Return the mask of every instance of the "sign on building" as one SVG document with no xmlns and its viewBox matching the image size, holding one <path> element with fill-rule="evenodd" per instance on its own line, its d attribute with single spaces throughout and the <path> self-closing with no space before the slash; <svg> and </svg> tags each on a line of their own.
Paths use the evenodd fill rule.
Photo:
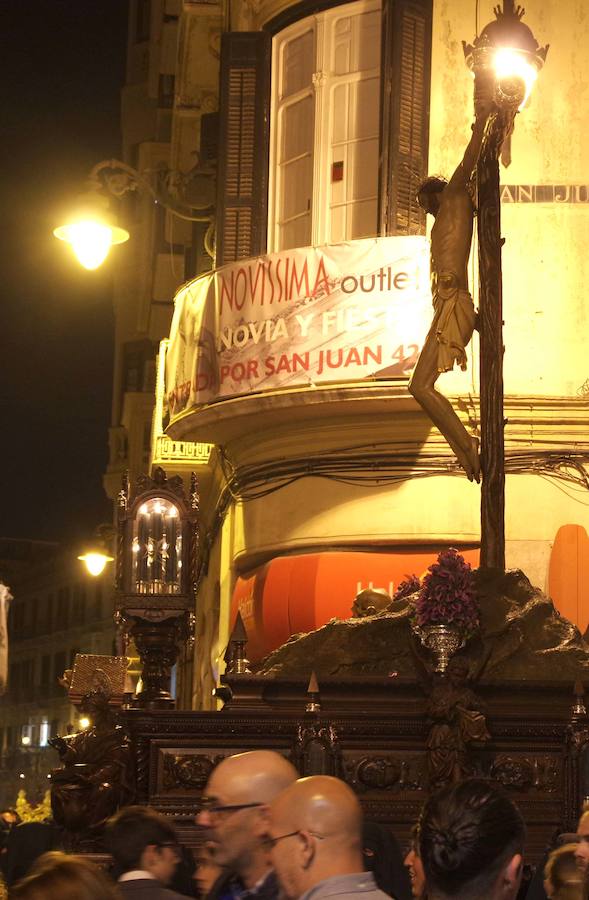
<svg viewBox="0 0 589 900">
<path fill-rule="evenodd" d="M 232 263 L 185 285 L 177 295 L 166 366 L 166 396 L 171 419 L 192 408 L 226 398 L 258 392 L 378 378 L 407 378 L 415 364 L 431 318 L 428 247 L 425 236 L 402 236 L 360 240 L 345 244 L 289 250 Z"/>
</svg>

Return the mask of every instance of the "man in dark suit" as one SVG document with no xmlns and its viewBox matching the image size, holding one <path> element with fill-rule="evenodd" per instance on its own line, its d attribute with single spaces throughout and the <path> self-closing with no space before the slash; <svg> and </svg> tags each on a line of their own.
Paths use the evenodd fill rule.
<svg viewBox="0 0 589 900">
<path fill-rule="evenodd" d="M 166 888 L 172 879 L 180 858 L 177 834 L 172 824 L 150 807 L 130 806 L 124 808 L 108 821 L 106 833 L 107 846 L 113 857 L 117 869 L 119 890 L 122 896 L 131 900 L 182 900 L 183 896 Z"/>
</svg>

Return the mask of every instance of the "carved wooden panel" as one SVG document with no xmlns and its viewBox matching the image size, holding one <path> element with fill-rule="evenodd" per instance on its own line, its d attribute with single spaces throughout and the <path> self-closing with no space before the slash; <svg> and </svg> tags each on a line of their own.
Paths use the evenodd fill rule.
<svg viewBox="0 0 589 900">
<path fill-rule="evenodd" d="M 352 690 L 330 687 L 333 699 L 314 720 L 304 713 L 306 685 L 300 685 L 300 701 L 296 700 L 293 684 L 285 684 L 282 694 L 278 682 L 269 680 L 273 692 L 271 704 L 265 701 L 254 680 L 243 678 L 243 699 L 220 712 L 148 711 L 132 710 L 125 715 L 134 740 L 140 802 L 148 802 L 176 820 L 189 842 L 199 840 L 193 824 L 196 805 L 212 769 L 225 756 L 251 749 L 273 749 L 290 757 L 303 775 L 325 770 L 342 776 L 359 795 L 367 819 L 389 825 L 401 841 L 405 841 L 428 793 L 426 742 L 429 727 L 421 705 L 413 700 L 413 715 L 407 698 L 421 696 L 418 688 L 367 682 L 364 697 L 359 681 Z M 527 860 L 537 862 L 555 830 L 574 831 L 582 797 L 585 769 L 589 772 L 589 757 L 584 761 L 586 723 L 570 724 L 570 690 L 560 686 L 541 690 L 500 686 L 485 689 L 489 729 L 492 739 L 472 754 L 473 771 L 501 783 L 520 807 L 528 828 Z"/>
</svg>

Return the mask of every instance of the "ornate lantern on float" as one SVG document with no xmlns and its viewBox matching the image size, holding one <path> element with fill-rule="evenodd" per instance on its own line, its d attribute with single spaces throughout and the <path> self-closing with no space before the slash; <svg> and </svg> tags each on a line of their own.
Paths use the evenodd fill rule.
<svg viewBox="0 0 589 900">
<path fill-rule="evenodd" d="M 193 639 L 196 584 L 196 563 L 198 548 L 198 491 L 196 477 L 192 472 L 190 496 L 186 498 L 182 480 L 178 475 L 168 479 L 163 469 L 157 467 L 153 477 L 140 476 L 134 495 L 130 494 L 128 479 L 124 479 L 118 500 L 116 585 L 117 618 L 128 636 L 134 640 L 142 665 L 142 688 L 131 705 L 145 708 L 171 707 L 174 703 L 170 691 L 171 672 L 181 647 Z"/>
<path fill-rule="evenodd" d="M 494 9 L 496 19 L 484 28 L 471 45 L 463 41 L 463 49 L 467 65 L 475 75 L 475 95 L 486 96 L 495 100 L 499 107 L 510 106 L 521 109 L 525 105 L 538 74 L 545 62 L 549 45 L 541 48 L 529 27 L 521 21 L 525 11 L 521 6 L 514 7 L 514 0 L 503 0 L 503 9 L 498 6 Z"/>
</svg>

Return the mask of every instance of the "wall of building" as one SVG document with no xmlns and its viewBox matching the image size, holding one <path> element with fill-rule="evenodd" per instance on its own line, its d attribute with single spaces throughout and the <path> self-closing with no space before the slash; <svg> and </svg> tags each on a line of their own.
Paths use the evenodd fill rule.
<svg viewBox="0 0 589 900">
<path fill-rule="evenodd" d="M 113 618 L 112 572 L 108 569 L 95 579 L 88 575 L 72 550 L 54 550 L 49 559 L 31 563 L 26 571 L 7 579 L 13 595 L 9 613 L 8 680 L 6 691 L 0 700 L 0 804 L 14 804 L 18 788 L 24 787 L 30 801 L 36 792 L 43 792 L 47 787 L 47 775 L 58 762 L 56 753 L 46 744 L 49 737 L 66 734 L 71 727 L 78 728 L 78 715 L 58 680 L 71 665 L 76 652 L 109 655 L 114 653 L 115 629 Z"/>
<path fill-rule="evenodd" d="M 589 91 L 579 54 L 589 26 L 581 2 L 532 4 L 524 17 L 540 43 L 552 46 L 527 107 L 517 116 L 510 167 L 501 171 L 503 190 L 505 361 L 507 479 L 506 494 L 507 566 L 523 568 L 534 584 L 545 590 L 554 588 L 556 603 L 585 629 L 589 619 L 589 585 L 579 574 L 575 596 L 570 582 L 564 587 L 551 569 L 551 561 L 582 574 L 588 553 L 581 536 L 589 530 L 586 484 L 581 469 L 549 470 L 546 453 L 585 454 L 589 451 L 587 368 L 589 348 L 585 294 L 589 263 L 583 247 L 585 218 L 589 213 L 589 189 L 583 184 L 589 155 L 583 132 L 589 101 Z M 183 426 L 183 437 L 222 444 L 225 463 L 211 483 L 203 509 L 203 532 L 209 545 L 207 571 L 202 580 L 197 607 L 197 641 L 203 649 L 195 673 L 195 704 L 207 707 L 227 636 L 231 593 L 236 579 L 276 556 L 333 548 L 377 549 L 443 542 L 475 545 L 479 537 L 479 490 L 458 473 L 443 472 L 453 456 L 414 402 L 391 389 L 368 386 L 313 390 L 313 400 L 302 391 L 287 391 L 269 398 L 245 397 L 225 405 L 226 413 L 195 413 Z M 451 174 L 468 143 L 472 118 L 472 78 L 464 63 L 462 40 L 472 41 L 476 31 L 475 4 L 469 0 L 433 0 L 429 171 Z M 227 503 L 227 472 L 267 466 L 267 488 L 273 485 L 273 462 L 304 460 L 311 453 L 339 458 L 356 445 L 365 448 L 367 473 L 374 448 L 386 448 L 392 457 L 409 448 L 417 461 L 436 456 L 442 471 L 378 484 L 377 477 L 360 485 L 310 472 L 257 498 L 245 488 Z M 468 371 L 446 374 L 438 386 L 455 402 L 464 421 L 476 432 L 478 425 L 478 346 L 476 335 L 468 351 Z M 257 30 L 291 5 L 281 0 L 232 4 L 233 26 L 238 29 Z M 575 547 L 567 548 L 557 536 L 565 525 L 579 526 Z M 478 28 L 493 19 L 493 1 L 478 3 Z M 474 297 L 477 303 L 476 238 L 470 271 Z M 183 69 L 182 81 L 195 93 L 193 65 Z"/>
</svg>

